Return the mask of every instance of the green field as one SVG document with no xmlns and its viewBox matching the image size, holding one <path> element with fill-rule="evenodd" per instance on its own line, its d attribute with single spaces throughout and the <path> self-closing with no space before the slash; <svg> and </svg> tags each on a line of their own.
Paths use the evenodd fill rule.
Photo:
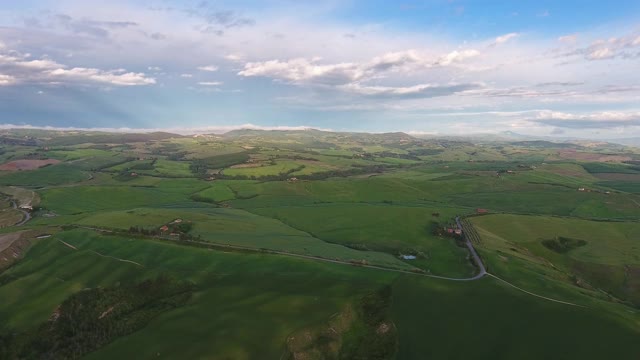
<svg viewBox="0 0 640 360">
<path fill-rule="evenodd" d="M 87 180 L 89 175 L 85 172 L 75 167 L 64 164 L 48 166 L 39 169 L 26 171 L 20 171 L 0 174 L 0 185 L 26 186 L 36 186 L 59 185 L 70 183 L 75 183 Z"/>
<path fill-rule="evenodd" d="M 632 358 L 640 349 L 636 340 L 638 333 L 617 320 L 596 312 L 540 301 L 487 279 L 473 283 L 460 283 L 391 274 L 373 270 L 265 255 L 227 253 L 163 243 L 96 235 L 86 231 L 71 231 L 39 242 L 29 253 L 29 259 L 0 276 L 0 280 L 13 279 L 0 287 L 0 294 L 4 300 L 1 310 L 4 329 L 28 329 L 47 320 L 57 305 L 70 294 L 88 287 L 131 284 L 161 274 L 168 274 L 197 283 L 197 290 L 187 305 L 160 315 L 143 329 L 116 341 L 89 356 L 93 359 L 168 356 L 205 357 L 213 351 L 219 356 L 243 359 L 259 357 L 280 357 L 285 350 L 284 339 L 295 331 L 322 323 L 358 298 L 387 284 L 393 284 L 391 318 L 398 328 L 398 358 L 447 357 L 536 358 L 549 356 L 560 349 L 571 357 L 600 358 L 606 355 L 622 359 Z M 55 264 L 54 271 L 44 274 L 38 270 L 51 264 Z M 598 346 L 600 340 L 612 345 L 614 350 Z M 459 347 L 459 339 L 464 339 L 473 346 Z M 557 320 L 556 326 L 548 327 L 548 318 Z M 496 346 L 495 337 L 509 340 Z M 76 248 L 67 247 L 60 240 Z M 460 323 L 474 324 L 461 327 Z"/>
<path fill-rule="evenodd" d="M 543 358 L 636 359 L 640 351 L 640 198 L 636 186 L 636 162 L 569 162 L 560 151 L 575 149 L 583 156 L 620 155 L 620 159 L 638 158 L 640 150 L 605 145 L 592 149 L 575 144 L 540 141 L 481 141 L 442 138 L 418 139 L 401 133 L 383 134 L 239 130 L 222 135 L 174 136 L 166 133 L 121 134 L 8 130 L 0 157 L 5 161 L 54 158 L 62 163 L 32 170 L 0 173 L 0 233 L 0 260 L 7 265 L 0 274 L 0 359 L 80 358 L 93 359 L 133 358 L 264 359 L 539 359 Z M 463 237 L 454 234 L 457 215 L 489 274 L 482 277 Z M 16 227 L 24 215 L 12 206 L 33 205 L 28 222 Z"/>
<path fill-rule="evenodd" d="M 591 296 L 635 304 L 640 304 L 640 281 L 635 275 L 640 269 L 640 247 L 637 242 L 640 237 L 640 222 L 601 222 L 537 216 L 493 215 L 473 218 L 472 222 L 481 237 L 480 251 L 488 257 L 490 267 L 494 267 L 497 274 L 506 276 L 517 282 L 528 283 L 530 287 L 543 285 L 534 281 L 531 272 L 549 279 L 547 286 L 555 281 L 559 287 L 569 283 L 584 291 L 594 292 Z M 578 245 L 561 252 L 557 250 L 558 245 L 564 239 Z M 521 264 L 515 267 L 512 263 Z"/>
<path fill-rule="evenodd" d="M 409 262 L 434 274 L 456 277 L 469 276 L 474 270 L 466 260 L 466 250 L 457 247 L 452 239 L 433 235 L 430 228 L 433 221 L 440 227 L 446 226 L 446 221 L 442 222 L 439 218 L 450 219 L 465 210 L 450 208 L 434 208 L 381 205 L 347 204 L 324 204 L 320 205 L 300 207 L 264 208 L 254 210 L 259 214 L 275 218 L 295 228 L 305 231 L 322 240 L 354 248 L 386 252 L 398 256 L 402 254 L 417 254 L 419 259 Z M 439 217 L 432 216 L 433 213 L 440 213 Z"/>
<path fill-rule="evenodd" d="M 234 167 L 224 170 L 224 174 L 230 176 L 235 176 L 258 177 L 263 176 L 284 174 L 293 172 L 302 167 L 302 165 L 292 161 L 278 161 L 273 164 L 265 164 L 253 167 L 234 168 Z"/>
</svg>

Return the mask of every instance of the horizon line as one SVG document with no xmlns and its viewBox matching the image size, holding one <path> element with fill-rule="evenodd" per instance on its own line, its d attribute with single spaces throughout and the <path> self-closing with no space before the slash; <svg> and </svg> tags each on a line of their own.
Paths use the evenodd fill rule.
<svg viewBox="0 0 640 360">
<path fill-rule="evenodd" d="M 241 130 L 270 131 L 313 131 L 341 133 L 382 134 L 402 133 L 409 136 L 417 138 L 426 137 L 433 137 L 437 138 L 448 137 L 468 138 L 480 136 L 498 136 L 507 134 L 528 137 L 526 140 L 546 140 L 553 139 L 557 141 L 582 140 L 585 141 L 608 141 L 630 139 L 628 138 L 615 138 L 603 139 L 572 137 L 566 137 L 547 135 L 531 135 L 524 133 L 518 133 L 511 131 L 492 131 L 463 134 L 441 133 L 434 131 L 423 131 L 417 130 L 401 131 L 403 130 L 379 132 L 371 131 L 358 131 L 338 130 L 308 126 L 264 126 L 248 123 L 240 125 L 228 125 L 208 126 L 184 128 L 174 128 L 170 127 L 162 128 L 137 128 L 121 127 L 117 128 L 101 127 L 68 127 L 42 126 L 25 124 L 21 125 L 15 124 L 0 124 L 0 131 L 17 130 L 34 130 L 68 132 L 92 132 L 132 134 L 146 134 L 159 132 L 182 136 L 211 135 L 223 135 L 232 131 Z"/>
</svg>

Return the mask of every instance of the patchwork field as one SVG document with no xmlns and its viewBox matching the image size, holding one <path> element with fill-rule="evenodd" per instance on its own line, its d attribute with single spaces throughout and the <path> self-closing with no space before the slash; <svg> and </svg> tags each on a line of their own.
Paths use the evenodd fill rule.
<svg viewBox="0 0 640 360">
<path fill-rule="evenodd" d="M 6 163 L 0 165 L 0 171 L 10 171 L 33 170 L 42 167 L 59 163 L 61 161 L 54 159 L 47 159 L 43 160 L 19 160 L 13 161 Z"/>
<path fill-rule="evenodd" d="M 640 222 L 601 222 L 562 218 L 554 218 L 539 216 L 493 215 L 473 218 L 471 220 L 481 239 L 480 250 L 492 258 L 488 265 L 497 267 L 496 273 L 514 277 L 514 281 L 524 279 L 513 273 L 512 261 L 523 261 L 537 273 L 559 281 L 572 284 L 589 291 L 602 291 L 618 301 L 640 304 L 640 279 L 636 276 L 640 268 Z"/>
<path fill-rule="evenodd" d="M 576 144 L 541 141 L 484 141 L 480 143 L 457 139 L 418 139 L 402 133 L 382 134 L 239 130 L 222 135 L 118 134 L 21 130 L 5 139 L 2 163 L 34 164 L 35 159 L 56 159 L 54 164 L 0 173 L 0 359 L 80 358 L 351 359 L 413 359 L 436 358 L 538 359 L 542 358 L 635 359 L 640 352 L 640 196 L 636 180 L 638 150 L 602 145 L 593 149 Z"/>
</svg>

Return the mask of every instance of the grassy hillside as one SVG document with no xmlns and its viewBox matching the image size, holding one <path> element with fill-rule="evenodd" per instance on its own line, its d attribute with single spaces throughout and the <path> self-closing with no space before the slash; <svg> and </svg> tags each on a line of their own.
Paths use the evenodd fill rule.
<svg viewBox="0 0 640 360">
<path fill-rule="evenodd" d="M 639 150 L 618 146 L 460 138 L 418 139 L 402 133 L 372 134 L 311 131 L 236 131 L 223 135 L 121 134 L 8 130 L 2 135 L 0 206 L 0 261 L 0 359 L 80 358 L 351 359 L 470 359 L 610 358 L 635 359 L 640 352 L 640 225 L 637 163 Z M 462 217 L 463 226 L 489 273 L 482 278 L 463 237 L 454 233 L 456 215 Z M 34 170 L 16 170 L 45 163 L 53 164 Z M 13 204 L 34 206 L 33 210 L 13 208 Z"/>
<path fill-rule="evenodd" d="M 376 291 L 386 284 L 392 284 L 390 319 L 398 330 L 398 358 L 448 357 L 535 358 L 552 356 L 560 349 L 572 357 L 597 359 L 608 354 L 620 359 L 632 358 L 639 350 L 636 340 L 639 333 L 627 324 L 600 312 L 541 301 L 489 279 L 471 283 L 457 283 L 378 271 L 274 256 L 221 252 L 153 241 L 133 240 L 76 230 L 40 241 L 29 253 L 25 260 L 0 276 L 0 295 L 5 299 L 0 313 L 5 320 L 1 329 L 26 330 L 46 321 L 61 302 L 72 294 L 85 288 L 127 286 L 162 274 L 175 276 L 195 283 L 196 290 L 187 304 L 154 317 L 147 326 L 132 334 L 117 340 L 89 355 L 90 359 L 167 356 L 208 357 L 213 351 L 218 356 L 245 359 L 258 357 L 277 358 L 285 352 L 285 339 L 295 332 L 322 324 L 343 311 L 348 304 L 356 305 L 362 296 Z M 601 348 L 600 341 L 612 344 L 613 348 Z M 459 347 L 460 338 L 473 345 Z M 554 327 L 548 327 L 548 319 L 554 319 Z M 43 267 L 55 270 L 44 274 Z"/>
</svg>

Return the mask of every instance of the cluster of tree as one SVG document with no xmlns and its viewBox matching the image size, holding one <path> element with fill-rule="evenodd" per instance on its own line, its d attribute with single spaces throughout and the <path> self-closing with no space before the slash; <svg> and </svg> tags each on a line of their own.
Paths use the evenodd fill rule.
<svg viewBox="0 0 640 360">
<path fill-rule="evenodd" d="M 543 240 L 542 243 L 545 247 L 557 253 L 563 254 L 568 252 L 576 248 L 587 245 L 587 241 L 580 239 L 575 239 L 564 237 L 556 237 L 555 239 L 551 239 Z"/>
<path fill-rule="evenodd" d="M 77 359 L 108 344 L 117 338 L 134 332 L 144 327 L 155 317 L 162 313 L 184 305 L 190 298 L 195 288 L 194 284 L 163 276 L 128 286 L 97 288 L 81 291 L 71 296 L 61 304 L 48 321 L 35 330 L 22 334 L 0 336 L 0 359 Z"/>
<path fill-rule="evenodd" d="M 305 165 L 301 165 L 297 167 L 290 169 L 287 171 L 282 173 L 270 175 L 255 176 L 239 175 L 227 175 L 222 173 L 215 176 L 220 179 L 231 180 L 250 180 L 273 181 L 281 181 L 289 179 L 293 173 L 303 170 L 305 167 Z"/>
<path fill-rule="evenodd" d="M 173 143 L 163 143 L 160 147 L 152 149 L 151 154 L 155 155 L 166 156 L 167 160 L 178 161 L 185 160 L 186 155 L 190 153 L 186 151 L 180 151 L 180 145 Z"/>
<path fill-rule="evenodd" d="M 167 160 L 176 161 L 184 161 L 189 152 L 185 151 L 179 151 L 175 152 L 172 152 L 166 155 Z"/>
<path fill-rule="evenodd" d="M 277 159 L 286 159 L 295 160 L 314 161 L 319 161 L 318 159 L 309 157 L 305 157 L 300 155 L 282 155 L 278 154 L 274 156 Z"/>
<path fill-rule="evenodd" d="M 379 155 L 377 156 L 384 157 L 395 158 L 408 160 L 421 161 L 421 159 L 417 156 L 416 155 L 411 153 L 407 154 L 401 154 L 395 153 L 393 152 L 385 151 L 377 154 Z"/>
<path fill-rule="evenodd" d="M 32 137 L 20 138 L 14 138 L 7 136 L 0 136 L 0 143 L 3 144 L 9 145 L 30 146 L 36 146 L 38 145 L 37 141 L 33 138 Z"/>
<path fill-rule="evenodd" d="M 24 154 L 21 158 L 25 159 L 34 160 L 43 160 L 48 158 L 49 157 L 40 150 L 40 149 L 35 150 L 35 151 Z"/>
<path fill-rule="evenodd" d="M 193 160 L 190 165 L 190 171 L 198 177 L 206 177 L 209 169 L 219 169 L 232 166 L 233 165 L 244 163 L 250 159 L 248 150 L 241 152 L 218 155 L 206 158 Z"/>
<path fill-rule="evenodd" d="M 443 224 L 435 221 L 431 221 L 427 226 L 428 231 L 432 234 L 436 236 L 443 237 L 449 237 L 454 239 L 462 244 L 463 236 L 455 233 L 456 232 L 449 232 L 448 229 L 455 229 L 458 227 L 454 224 L 447 223 Z"/>
<path fill-rule="evenodd" d="M 99 166 L 95 166 L 90 169 L 90 171 L 101 171 L 106 169 L 112 167 L 123 164 L 129 162 L 133 161 L 136 159 L 133 157 L 128 157 L 118 161 L 108 162 L 103 164 Z"/>
<path fill-rule="evenodd" d="M 154 158 L 149 162 L 138 163 L 131 166 L 128 170 L 153 170 L 155 165 L 157 161 L 157 158 Z"/>
<path fill-rule="evenodd" d="M 357 305 L 356 311 L 358 319 L 349 331 L 343 337 L 344 341 L 340 350 L 340 359 L 369 359 L 380 360 L 393 359 L 396 353 L 398 344 L 397 331 L 391 319 L 390 312 L 392 290 L 391 286 L 386 286 L 379 290 L 365 296 L 361 299 Z"/>
<path fill-rule="evenodd" d="M 323 172 L 309 174 L 303 175 L 299 175 L 298 178 L 304 180 L 323 180 L 328 178 L 337 177 L 347 177 L 365 174 L 382 173 L 387 170 L 393 168 L 397 168 L 397 166 L 391 165 L 365 165 L 361 166 L 355 165 L 352 168 L 339 170 L 334 170 Z"/>
<path fill-rule="evenodd" d="M 131 226 L 128 230 L 128 234 L 137 234 L 145 236 L 157 236 L 164 235 L 167 233 L 174 234 L 178 234 L 180 240 L 184 241 L 187 240 L 201 240 L 201 235 L 193 236 L 190 232 L 194 225 L 190 222 L 182 222 L 180 223 L 171 223 L 166 225 L 168 230 L 163 232 L 160 228 L 147 228 L 136 226 Z"/>
<path fill-rule="evenodd" d="M 204 161 L 200 160 L 196 160 L 192 161 L 189 167 L 191 172 L 197 176 L 198 177 L 204 177 L 207 175 L 208 167 L 206 163 Z"/>
<path fill-rule="evenodd" d="M 410 150 L 410 154 L 411 154 L 415 156 L 430 156 L 437 155 L 444 152 L 444 149 L 423 148 L 418 148 L 420 149 L 414 149 Z"/>
<path fill-rule="evenodd" d="M 128 230 L 129 233 L 134 234 L 140 234 L 146 236 L 156 236 L 161 234 L 161 230 L 153 228 L 150 229 L 137 226 L 131 226 Z"/>
</svg>

